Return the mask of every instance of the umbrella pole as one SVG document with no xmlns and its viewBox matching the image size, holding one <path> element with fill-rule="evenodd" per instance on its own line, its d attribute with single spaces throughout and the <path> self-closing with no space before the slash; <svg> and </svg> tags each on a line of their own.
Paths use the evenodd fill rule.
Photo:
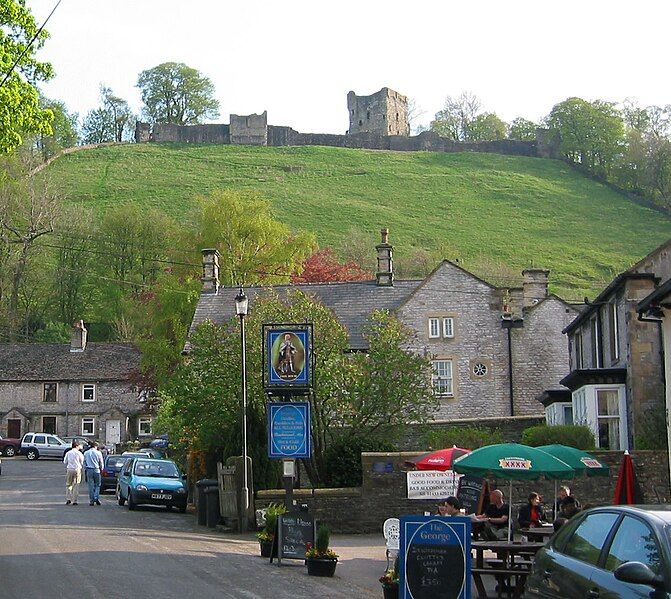
<svg viewBox="0 0 671 599">
<path fill-rule="evenodd" d="M 511 542 L 512 538 L 512 478 L 509 483 L 509 512 L 508 517 L 508 542 Z"/>
<path fill-rule="evenodd" d="M 555 478 L 554 485 L 554 503 L 553 508 L 554 520 L 558 519 L 557 518 L 557 481 Z"/>
</svg>

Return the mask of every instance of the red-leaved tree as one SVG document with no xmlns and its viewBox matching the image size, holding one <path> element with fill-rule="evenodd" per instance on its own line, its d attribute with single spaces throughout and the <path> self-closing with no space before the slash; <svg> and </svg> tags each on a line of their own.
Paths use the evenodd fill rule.
<svg viewBox="0 0 671 599">
<path fill-rule="evenodd" d="M 344 281 L 359 281 L 372 279 L 372 274 L 364 269 L 354 261 L 343 263 L 339 262 L 332 249 L 328 247 L 317 251 L 310 256 L 304 263 L 302 273 L 293 275 L 291 279 L 292 283 L 310 283 Z"/>
</svg>

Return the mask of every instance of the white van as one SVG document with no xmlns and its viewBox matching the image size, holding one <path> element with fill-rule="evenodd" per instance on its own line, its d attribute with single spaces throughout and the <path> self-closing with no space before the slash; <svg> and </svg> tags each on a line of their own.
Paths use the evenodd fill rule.
<svg viewBox="0 0 671 599">
<path fill-rule="evenodd" d="M 20 452 L 27 457 L 28 460 L 35 460 L 41 457 L 57 457 L 62 459 L 64 455 L 72 446 L 55 435 L 44 433 L 26 433 L 22 439 L 21 444 Z"/>
</svg>

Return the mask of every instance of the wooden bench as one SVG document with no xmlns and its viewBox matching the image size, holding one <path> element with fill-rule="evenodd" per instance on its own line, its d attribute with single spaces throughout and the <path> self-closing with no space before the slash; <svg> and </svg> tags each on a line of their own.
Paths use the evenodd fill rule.
<svg viewBox="0 0 671 599">
<path fill-rule="evenodd" d="M 487 596 L 482 581 L 481 575 L 494 576 L 498 583 L 497 597 L 500 598 L 504 595 L 511 595 L 515 598 L 521 597 L 524 591 L 527 576 L 529 575 L 530 571 L 525 569 L 513 570 L 502 568 L 487 567 L 481 568 L 475 567 L 471 571 L 479 596 Z M 511 579 L 515 576 L 515 584 L 510 586 Z"/>
</svg>

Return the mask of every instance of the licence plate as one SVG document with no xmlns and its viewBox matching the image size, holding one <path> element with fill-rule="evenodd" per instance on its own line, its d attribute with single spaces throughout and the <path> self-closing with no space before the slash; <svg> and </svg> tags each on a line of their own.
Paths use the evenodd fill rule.
<svg viewBox="0 0 671 599">
<path fill-rule="evenodd" d="M 155 493 L 151 494 L 151 499 L 166 500 L 170 500 L 172 499 L 172 495 L 168 494 L 162 494 Z"/>
</svg>

